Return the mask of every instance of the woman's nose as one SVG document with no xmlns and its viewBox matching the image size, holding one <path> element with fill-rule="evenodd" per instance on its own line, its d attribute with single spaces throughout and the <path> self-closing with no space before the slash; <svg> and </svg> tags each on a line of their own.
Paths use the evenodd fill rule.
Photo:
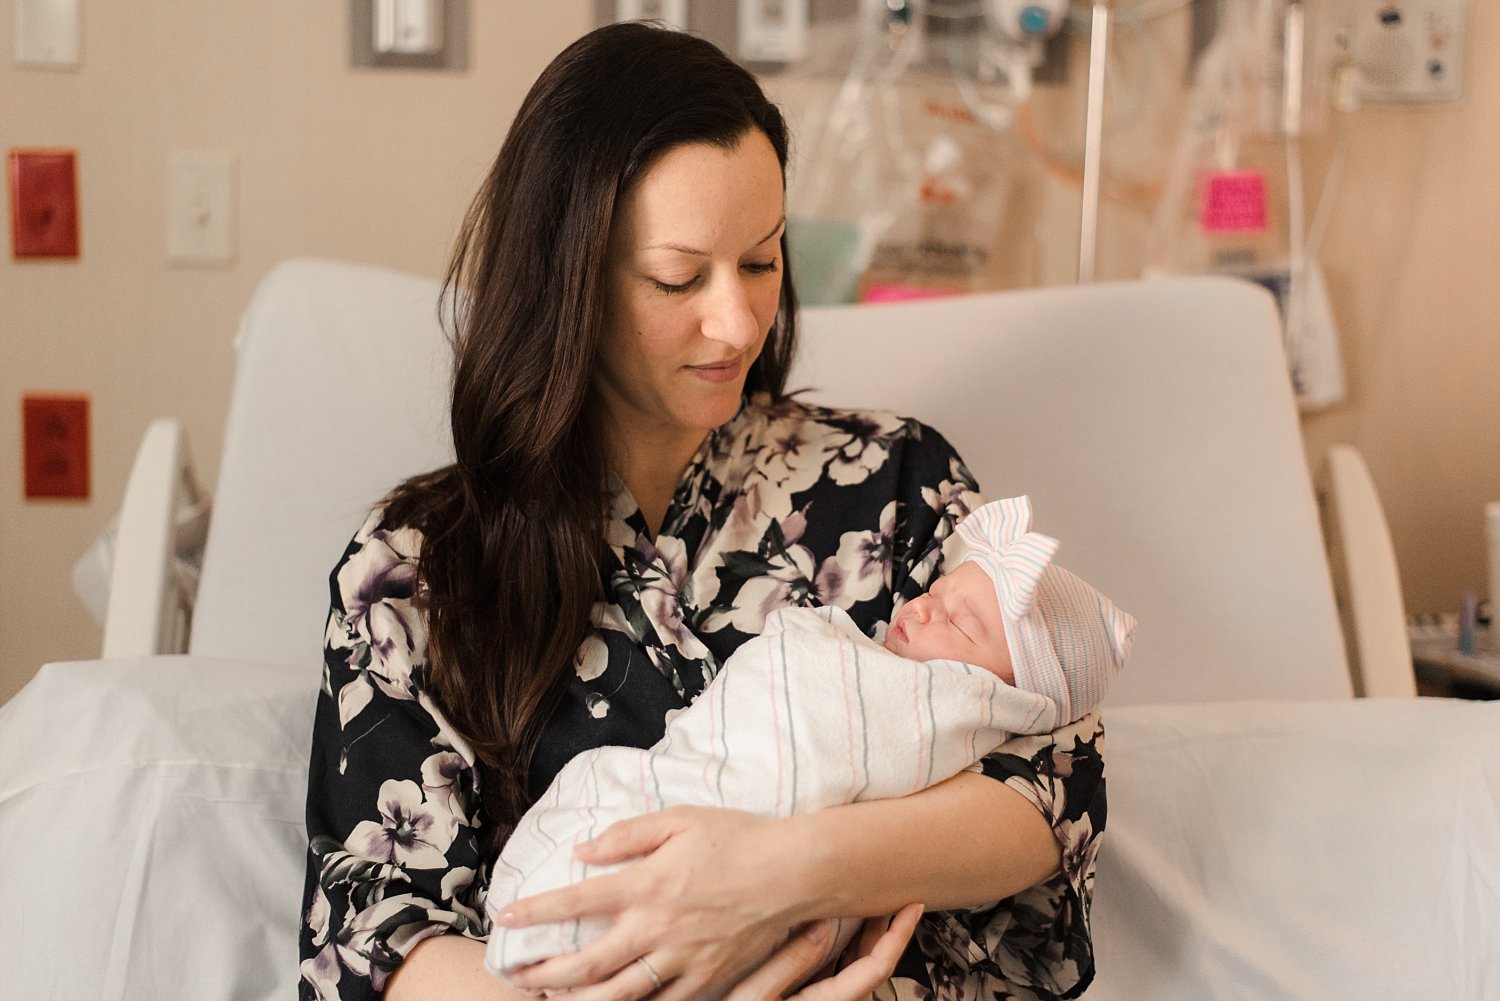
<svg viewBox="0 0 1500 1001">
<path fill-rule="evenodd" d="M 752 345 L 759 338 L 758 322 L 751 307 L 749 296 L 740 281 L 725 282 L 718 295 L 708 297 L 701 326 L 704 336 L 740 350 Z"/>
</svg>

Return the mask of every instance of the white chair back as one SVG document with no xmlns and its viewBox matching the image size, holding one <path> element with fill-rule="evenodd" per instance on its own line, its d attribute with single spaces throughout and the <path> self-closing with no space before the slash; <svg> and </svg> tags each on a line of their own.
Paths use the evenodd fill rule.
<svg viewBox="0 0 1500 1001">
<path fill-rule="evenodd" d="M 1252 698 L 1340 698 L 1352 695 L 1339 623 L 1272 299 L 1249 283 L 1217 278 L 1192 278 L 985 294 L 877 307 L 832 307 L 806 311 L 794 384 L 816 387 L 810 398 L 836 405 L 891 409 L 917 417 L 944 433 L 964 457 L 989 498 L 1030 494 L 1037 529 L 1061 540 L 1058 562 L 1089 580 L 1139 619 L 1132 655 L 1108 703 L 1192 702 Z"/>
<path fill-rule="evenodd" d="M 1351 693 L 1342 642 L 1271 300 L 1251 286 L 1226 280 L 1190 279 L 978 295 L 898 305 L 807 309 L 793 385 L 817 387 L 811 397 L 839 405 L 894 409 L 918 417 L 950 437 L 991 497 L 1027 493 L 1035 500 L 1038 528 L 1062 540 L 1060 561 L 1093 582 L 1141 620 L 1133 655 L 1111 702 L 1165 702 L 1257 697 L 1345 697 Z M 446 418 L 448 347 L 437 319 L 438 283 L 375 268 L 319 261 L 290 261 L 268 274 L 243 317 L 239 355 L 189 652 L 317 666 L 328 599 L 327 576 L 366 510 L 399 480 L 449 460 Z"/>
<path fill-rule="evenodd" d="M 278 265 L 262 281 L 243 318 L 237 342 L 237 364 L 188 652 L 318 668 L 329 596 L 327 577 L 368 509 L 403 478 L 450 461 L 451 446 L 445 429 L 449 351 L 437 317 L 438 283 L 375 267 L 298 259 Z"/>
</svg>

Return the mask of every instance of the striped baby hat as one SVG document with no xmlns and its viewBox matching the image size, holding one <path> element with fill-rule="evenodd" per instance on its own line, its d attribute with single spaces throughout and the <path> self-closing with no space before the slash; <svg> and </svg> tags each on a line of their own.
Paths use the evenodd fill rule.
<svg viewBox="0 0 1500 1001">
<path fill-rule="evenodd" d="M 1030 530 L 1032 513 L 1028 496 L 992 501 L 972 511 L 956 529 L 967 550 L 959 563 L 975 561 L 994 582 L 1013 662 L 1016 687 L 1054 699 L 1063 722 L 1074 721 L 1099 705 L 1124 663 L 1131 644 L 1135 620 L 1082 579 L 1052 562 L 1058 547 L 1057 540 Z"/>
</svg>

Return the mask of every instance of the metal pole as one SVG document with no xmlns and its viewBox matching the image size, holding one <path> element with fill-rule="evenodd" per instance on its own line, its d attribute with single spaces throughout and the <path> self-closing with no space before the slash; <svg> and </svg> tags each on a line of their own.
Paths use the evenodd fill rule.
<svg viewBox="0 0 1500 1001">
<path fill-rule="evenodd" d="M 1110 0 L 1095 0 L 1093 5 L 1089 48 L 1090 60 L 1087 90 L 1087 107 L 1078 271 L 1078 283 L 1094 282 L 1097 256 L 1099 206 L 1100 198 L 1102 126 L 1106 57 L 1111 16 Z"/>
</svg>

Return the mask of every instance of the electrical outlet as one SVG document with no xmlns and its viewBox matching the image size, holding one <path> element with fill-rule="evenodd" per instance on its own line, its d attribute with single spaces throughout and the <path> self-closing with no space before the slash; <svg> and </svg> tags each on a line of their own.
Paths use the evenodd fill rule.
<svg viewBox="0 0 1500 1001">
<path fill-rule="evenodd" d="M 81 394 L 25 394 L 22 401 L 24 494 L 27 499 L 87 499 L 90 495 L 90 452 L 89 397 Z"/>
<path fill-rule="evenodd" d="M 11 193 L 12 253 L 14 258 L 77 258 L 79 253 L 79 234 L 75 151 L 66 149 L 12 149 L 7 159 Z"/>
</svg>

